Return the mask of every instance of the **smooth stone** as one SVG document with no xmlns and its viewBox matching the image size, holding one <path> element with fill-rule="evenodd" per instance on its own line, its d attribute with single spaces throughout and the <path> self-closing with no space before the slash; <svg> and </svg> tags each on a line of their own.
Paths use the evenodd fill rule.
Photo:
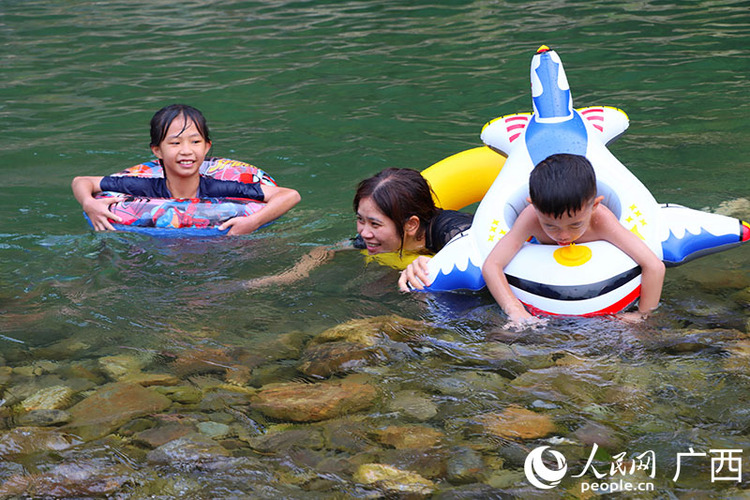
<svg viewBox="0 0 750 500">
<path fill-rule="evenodd" d="M 534 439 L 547 436 L 555 431 L 555 426 L 551 419 L 547 415 L 538 413 L 523 408 L 511 406 L 498 413 L 489 413 L 481 415 L 476 419 L 483 427 L 486 432 L 498 437 L 508 439 Z"/>
<path fill-rule="evenodd" d="M 190 434 L 164 444 L 148 453 L 147 458 L 150 463 L 164 464 L 181 466 L 189 465 L 198 466 L 207 463 L 219 461 L 220 462 L 228 457 L 231 453 L 213 440 L 199 434 Z"/>
<path fill-rule="evenodd" d="M 167 424 L 158 426 L 141 431 L 134 434 L 133 439 L 136 443 L 141 443 L 153 449 L 188 435 L 194 433 L 196 429 L 193 425 L 180 423 L 169 423 Z"/>
<path fill-rule="evenodd" d="M 389 402 L 388 407 L 393 411 L 397 411 L 402 413 L 406 416 L 422 421 L 427 420 L 438 414 L 438 406 L 426 395 L 417 391 L 406 390 L 408 391 L 401 391 L 395 394 L 393 399 Z"/>
<path fill-rule="evenodd" d="M 480 454 L 468 447 L 460 446 L 451 450 L 447 465 L 447 477 L 448 481 L 454 484 L 465 484 L 477 482 L 481 482 L 485 472 L 485 466 L 482 458 Z"/>
<path fill-rule="evenodd" d="M 82 437 L 85 441 L 89 441 L 107 435 L 128 421 L 139 417 L 163 411 L 171 405 L 171 400 L 165 396 L 136 384 L 118 382 L 103 386 L 93 394 L 68 410 L 73 417 L 72 422 L 65 426 L 66 430 Z"/>
<path fill-rule="evenodd" d="M 140 373 L 145 366 L 145 362 L 139 358 L 131 355 L 122 354 L 99 358 L 99 367 L 108 377 L 114 380 L 120 380 L 126 377 Z"/>
<path fill-rule="evenodd" d="M 73 418 L 67 411 L 56 409 L 40 409 L 36 410 L 32 410 L 16 418 L 16 423 L 20 426 L 32 426 L 45 427 L 62 425 L 67 423 Z"/>
<path fill-rule="evenodd" d="M 69 387 L 62 385 L 51 386 L 40 390 L 31 396 L 25 399 L 20 403 L 23 410 L 27 411 L 44 409 L 55 410 L 66 408 L 71 402 L 74 391 Z"/>
<path fill-rule="evenodd" d="M 328 329 L 314 337 L 309 344 L 313 345 L 337 341 L 345 341 L 357 343 L 367 346 L 375 346 L 386 334 L 391 340 L 402 342 L 421 338 L 428 329 L 422 322 L 393 315 L 387 315 L 361 319 L 355 319 Z"/>
<path fill-rule="evenodd" d="M 251 438 L 246 442 L 255 450 L 264 454 L 268 453 L 273 454 L 285 452 L 291 449 L 300 448 L 319 450 L 325 448 L 325 440 L 320 429 L 312 427 L 298 428 L 287 428 L 284 426 L 277 426 L 264 435 Z"/>
<path fill-rule="evenodd" d="M 434 492 L 436 488 L 435 483 L 415 473 L 399 469 L 385 464 L 371 463 L 361 465 L 357 470 L 353 476 L 355 482 L 366 485 L 373 485 L 384 490 L 388 493 L 395 494 L 409 494 L 428 495 Z"/>
<path fill-rule="evenodd" d="M 112 465 L 102 465 L 93 460 L 89 462 L 83 462 L 77 459 L 75 463 L 62 463 L 43 473 L 17 475 L 6 480 L 0 487 L 0 497 L 5 498 L 11 497 L 38 498 L 115 498 L 126 483 L 138 483 L 137 474 L 130 467 L 122 464 Z"/>
<path fill-rule="evenodd" d="M 224 424 L 217 422 L 207 421 L 205 422 L 199 422 L 196 426 L 201 434 L 213 439 L 221 439 L 229 435 L 231 430 L 229 425 Z"/>
<path fill-rule="evenodd" d="M 184 385 L 179 385 L 177 386 L 156 387 L 154 390 L 159 393 L 164 395 L 173 401 L 183 404 L 197 404 L 203 399 L 203 395 L 202 391 L 192 386 Z"/>
<path fill-rule="evenodd" d="M 369 408 L 377 398 L 377 391 L 372 385 L 342 380 L 341 381 L 310 384 L 293 382 L 272 385 L 263 387 L 251 399 L 252 407 L 267 416 L 282 420 L 300 422 L 320 421 Z"/>
<path fill-rule="evenodd" d="M 81 443 L 75 436 L 56 429 L 52 429 L 41 427 L 17 427 L 0 435 L 0 457 L 4 457 L 28 454 L 40 451 L 59 451 L 67 449 Z"/>
<path fill-rule="evenodd" d="M 397 449 L 414 448 L 429 448 L 438 445 L 445 436 L 443 433 L 433 428 L 419 425 L 408 425 L 404 426 L 391 426 L 378 430 L 372 432 L 372 436 L 380 443 Z"/>
</svg>

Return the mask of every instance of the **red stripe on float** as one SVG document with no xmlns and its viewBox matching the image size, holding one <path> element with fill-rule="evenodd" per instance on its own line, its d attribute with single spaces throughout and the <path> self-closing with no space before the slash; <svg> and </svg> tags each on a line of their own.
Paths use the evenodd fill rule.
<svg viewBox="0 0 750 500">
<path fill-rule="evenodd" d="M 617 302 L 600 310 L 593 312 L 574 316 L 590 317 L 606 315 L 613 315 L 622 311 L 638 299 L 641 287 L 639 284 L 633 291 Z M 540 309 L 524 302 L 522 302 L 529 312 L 534 315 L 539 315 L 541 314 L 555 316 L 571 316 L 559 313 L 554 313 Z"/>
<path fill-rule="evenodd" d="M 510 137 L 509 142 L 513 142 L 516 139 L 522 134 L 518 133 Z"/>
</svg>

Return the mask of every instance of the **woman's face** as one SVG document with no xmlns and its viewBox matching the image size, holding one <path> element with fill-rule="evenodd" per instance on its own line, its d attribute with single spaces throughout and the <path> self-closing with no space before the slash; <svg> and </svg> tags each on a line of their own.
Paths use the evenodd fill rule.
<svg viewBox="0 0 750 500">
<path fill-rule="evenodd" d="M 400 250 L 402 243 L 400 236 L 398 234 L 396 224 L 381 211 L 370 197 L 365 197 L 360 200 L 357 212 L 357 233 L 360 234 L 367 246 L 367 252 L 371 255 L 380 253 L 395 252 Z"/>
</svg>

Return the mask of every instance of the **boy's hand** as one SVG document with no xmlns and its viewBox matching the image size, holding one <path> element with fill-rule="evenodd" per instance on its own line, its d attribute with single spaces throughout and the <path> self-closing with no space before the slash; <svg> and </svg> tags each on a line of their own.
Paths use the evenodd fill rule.
<svg viewBox="0 0 750 500">
<path fill-rule="evenodd" d="M 544 326 L 548 323 L 548 318 L 543 318 L 535 316 L 529 314 L 527 317 L 519 318 L 515 319 L 511 318 L 509 322 L 506 324 L 506 328 L 510 330 L 519 331 L 527 329 L 535 329 L 539 327 Z"/>
<path fill-rule="evenodd" d="M 648 318 L 649 314 L 647 313 L 643 313 L 639 311 L 635 311 L 631 312 L 627 312 L 616 315 L 617 318 L 627 323 L 634 324 L 642 323 Z"/>
<path fill-rule="evenodd" d="M 429 269 L 428 264 L 430 260 L 430 257 L 424 256 L 419 256 L 402 271 L 398 282 L 400 290 L 406 292 L 411 291 L 411 288 L 419 290 L 423 290 L 425 285 L 428 281 L 429 277 Z"/>
<path fill-rule="evenodd" d="M 95 231 L 115 230 L 110 221 L 121 222 L 121 218 L 109 210 L 110 205 L 124 200 L 124 197 L 110 197 L 106 198 L 92 198 L 86 202 L 83 206 L 84 211 L 89 218 Z"/>
</svg>

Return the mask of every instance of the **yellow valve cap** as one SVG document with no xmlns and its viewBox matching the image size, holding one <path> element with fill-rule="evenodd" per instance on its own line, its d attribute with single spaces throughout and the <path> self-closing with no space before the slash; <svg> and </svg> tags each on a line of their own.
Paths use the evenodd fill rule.
<svg viewBox="0 0 750 500">
<path fill-rule="evenodd" d="M 583 265 L 591 259 L 592 255 L 591 249 L 585 246 L 572 244 L 559 248 L 553 252 L 553 256 L 558 263 L 565 266 L 572 267 Z"/>
</svg>

